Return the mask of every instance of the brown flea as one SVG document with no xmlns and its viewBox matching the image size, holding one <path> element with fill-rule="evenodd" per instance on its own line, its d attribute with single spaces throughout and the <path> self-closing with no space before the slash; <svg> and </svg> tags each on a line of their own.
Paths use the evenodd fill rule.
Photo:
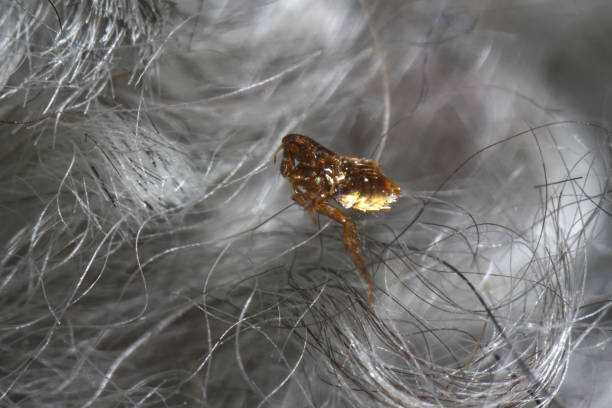
<svg viewBox="0 0 612 408">
<path fill-rule="evenodd" d="M 376 212 L 390 209 L 390 205 L 398 199 L 401 191 L 399 186 L 382 174 L 374 161 L 343 156 L 324 147 L 309 137 L 298 134 L 289 134 L 284 137 L 278 150 L 283 149 L 283 156 L 280 166 L 281 175 L 289 180 L 294 190 L 292 199 L 305 208 L 315 224 L 316 220 L 313 210 L 340 223 L 344 226 L 343 242 L 349 251 L 355 264 L 361 272 L 368 286 L 368 298 L 371 307 L 373 304 L 373 281 L 368 273 L 361 257 L 360 238 L 354 221 L 340 210 L 329 203 L 332 199 L 345 208 L 365 212 Z"/>
</svg>

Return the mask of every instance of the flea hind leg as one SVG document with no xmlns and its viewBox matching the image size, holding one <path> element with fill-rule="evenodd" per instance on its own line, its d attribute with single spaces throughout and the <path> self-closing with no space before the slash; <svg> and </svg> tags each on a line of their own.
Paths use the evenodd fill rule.
<svg viewBox="0 0 612 408">
<path fill-rule="evenodd" d="M 356 266 L 361 271 L 362 275 L 368 286 L 368 301 L 371 308 L 373 305 L 373 293 L 374 283 L 365 266 L 361 257 L 360 238 L 355 224 L 353 220 L 341 212 L 338 208 L 326 203 L 315 203 L 313 207 L 315 211 L 328 217 L 342 224 L 344 228 L 343 241 L 349 251 Z"/>
</svg>

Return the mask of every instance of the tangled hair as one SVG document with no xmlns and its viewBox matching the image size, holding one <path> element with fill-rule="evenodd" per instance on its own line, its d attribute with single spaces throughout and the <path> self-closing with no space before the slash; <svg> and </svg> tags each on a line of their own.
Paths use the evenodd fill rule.
<svg viewBox="0 0 612 408">
<path fill-rule="evenodd" d="M 450 1 L 405 2 L 256 0 L 248 1 L 90 0 L 0 0 L 0 213 L 0 407 L 532 407 L 607 407 L 610 400 L 610 356 L 611 152 L 606 83 L 612 54 L 605 27 L 611 11 L 607 0 L 593 0 L 586 6 L 567 1 Z M 300 132 L 343 154 L 377 160 L 382 170 L 402 188 L 403 195 L 390 211 L 366 217 L 347 212 L 359 226 L 364 262 L 376 285 L 374 307 L 368 305 L 366 286 L 342 242 L 342 227 L 322 216 L 315 226 L 304 209 L 292 204 L 289 184 L 280 175 L 273 156 L 284 134 Z"/>
</svg>

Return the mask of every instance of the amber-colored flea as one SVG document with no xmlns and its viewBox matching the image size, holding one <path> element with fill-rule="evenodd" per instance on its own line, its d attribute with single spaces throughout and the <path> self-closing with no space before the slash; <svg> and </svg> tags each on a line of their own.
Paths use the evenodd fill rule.
<svg viewBox="0 0 612 408">
<path fill-rule="evenodd" d="M 400 187 L 382 174 L 374 161 L 343 156 L 324 147 L 309 137 L 298 134 L 289 134 L 284 137 L 278 150 L 283 149 L 283 156 L 280 166 L 280 172 L 292 185 L 294 192 L 292 199 L 307 210 L 313 222 L 317 223 L 313 210 L 342 224 L 344 228 L 343 241 L 350 253 L 355 264 L 361 272 L 368 286 L 368 298 L 371 306 L 373 303 L 373 281 L 368 273 L 361 257 L 360 238 L 354 221 L 338 208 L 330 204 L 330 200 L 334 200 L 342 207 L 363 212 L 375 212 L 389 209 L 391 204 L 397 200 L 400 194 Z"/>
</svg>

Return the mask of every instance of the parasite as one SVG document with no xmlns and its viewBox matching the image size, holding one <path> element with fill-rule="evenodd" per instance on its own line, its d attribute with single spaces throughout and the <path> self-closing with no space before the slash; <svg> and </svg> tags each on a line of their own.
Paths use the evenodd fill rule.
<svg viewBox="0 0 612 408">
<path fill-rule="evenodd" d="M 362 213 L 370 213 L 388 210 L 400 195 L 402 189 L 380 171 L 377 163 L 371 160 L 348 157 L 331 151 L 309 137 L 299 134 L 289 134 L 284 137 L 274 156 L 275 161 L 279 150 L 283 149 L 283 156 L 280 165 L 280 174 L 291 183 L 293 190 L 292 199 L 306 210 L 316 225 L 317 221 L 314 212 L 326 216 L 343 225 L 343 241 L 353 260 L 367 284 L 369 305 L 373 306 L 373 281 L 366 268 L 361 256 L 361 244 L 355 221 L 331 203 L 335 201 L 342 208 L 355 210 Z"/>
</svg>

